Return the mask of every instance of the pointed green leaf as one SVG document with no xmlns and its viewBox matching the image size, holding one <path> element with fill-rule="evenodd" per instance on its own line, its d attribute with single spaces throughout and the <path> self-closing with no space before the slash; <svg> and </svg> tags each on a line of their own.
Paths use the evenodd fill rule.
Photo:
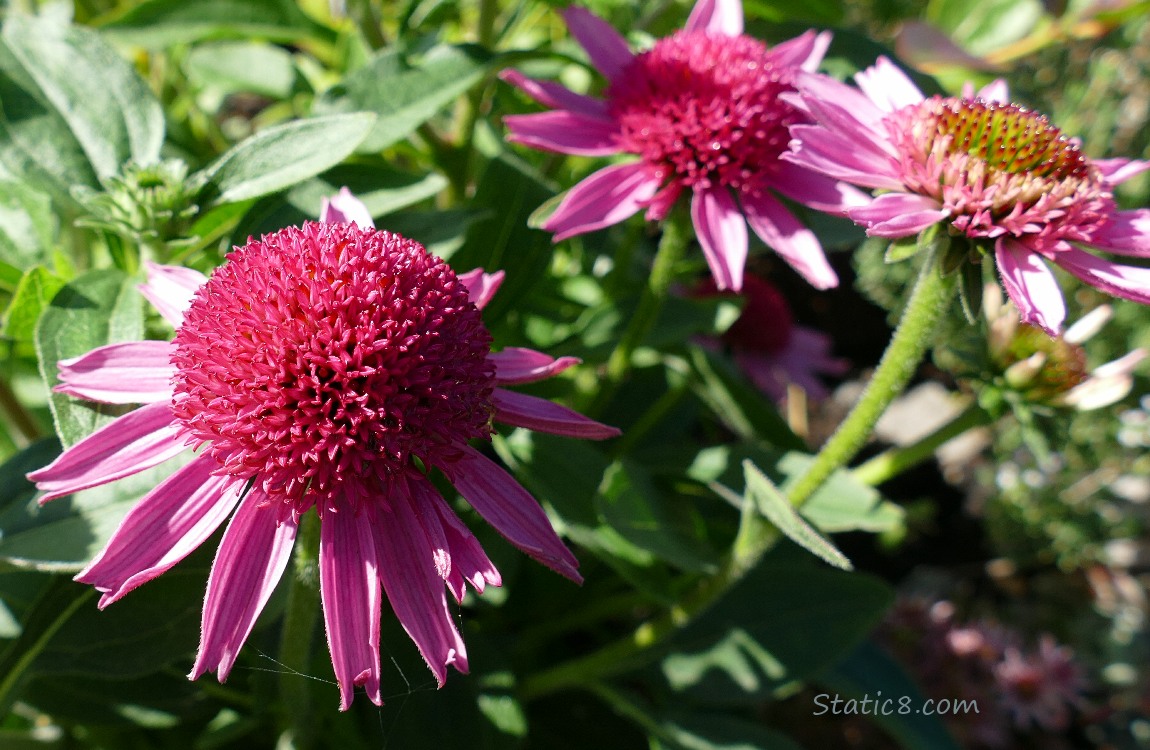
<svg viewBox="0 0 1150 750">
<path fill-rule="evenodd" d="M 64 286 L 64 280 L 40 266 L 33 268 L 23 276 L 3 317 L 3 326 L 0 330 L 0 335 L 19 341 L 33 341 L 36 324 L 42 313 L 56 293 Z"/>
<path fill-rule="evenodd" d="M 743 462 L 746 485 L 747 500 L 754 503 L 760 513 L 788 538 L 833 566 L 850 571 L 852 567 L 848 559 L 827 540 L 821 536 L 803 520 L 782 492 L 748 459 Z"/>
<path fill-rule="evenodd" d="M 140 45 L 150 49 L 161 49 L 175 44 L 193 42 L 203 39 L 225 37 L 256 37 L 279 41 L 297 43 L 306 38 L 331 39 L 335 34 L 306 17 L 295 0 L 146 0 L 142 3 L 126 5 L 126 11 L 104 22 L 101 32 L 118 42 Z"/>
</svg>

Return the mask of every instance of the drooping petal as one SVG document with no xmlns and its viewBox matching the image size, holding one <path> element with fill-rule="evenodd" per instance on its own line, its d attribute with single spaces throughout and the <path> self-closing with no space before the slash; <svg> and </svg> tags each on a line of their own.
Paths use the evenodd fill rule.
<svg viewBox="0 0 1150 750">
<path fill-rule="evenodd" d="M 1065 319 L 1066 311 L 1064 299 L 1053 273 L 1038 255 L 1025 246 L 1012 239 L 1003 237 L 996 242 L 995 249 L 997 268 L 1008 295 L 1020 313 L 1023 322 L 1038 326 L 1053 336 L 1057 335 Z"/>
<path fill-rule="evenodd" d="M 459 672 L 466 673 L 468 669 L 466 649 L 449 610 L 445 586 L 431 562 L 433 553 L 424 530 L 412 509 L 414 501 L 404 479 L 389 483 L 387 502 L 377 504 L 377 521 L 374 528 L 381 580 L 389 601 L 398 619 L 414 642 L 441 687 L 446 682 L 446 665 L 453 665 Z"/>
<path fill-rule="evenodd" d="M 182 324 L 184 311 L 189 307 L 196 290 L 208 280 L 202 273 L 189 268 L 163 265 L 147 261 L 145 265 L 147 279 L 145 283 L 138 286 L 140 292 L 174 328 Z"/>
<path fill-rule="evenodd" d="M 1111 186 L 1119 184 L 1128 180 L 1150 168 L 1150 161 L 1121 158 L 1112 158 L 1110 159 L 1092 159 L 1091 163 L 1100 170 L 1105 183 Z"/>
<path fill-rule="evenodd" d="M 1088 284 L 1110 294 L 1144 304 L 1150 304 L 1150 268 L 1133 267 L 1119 264 L 1100 258 L 1070 245 L 1063 245 L 1049 256 L 1058 265 Z"/>
<path fill-rule="evenodd" d="M 572 366 L 581 363 L 580 359 L 568 356 L 556 359 L 538 351 L 517 347 L 507 347 L 499 352 L 493 352 L 487 359 L 497 366 L 495 378 L 497 384 L 519 384 L 533 382 L 555 376 Z"/>
<path fill-rule="evenodd" d="M 566 154 L 586 156 L 606 156 L 619 153 L 621 149 L 618 143 L 619 129 L 617 123 L 589 117 L 565 110 L 556 110 L 540 113 L 504 116 L 503 122 L 510 132 L 507 140 L 542 150 Z"/>
<path fill-rule="evenodd" d="M 212 475 L 218 464 L 211 456 L 200 456 L 165 480 L 141 499 L 128 513 L 103 549 L 73 580 L 92 585 L 103 594 L 98 605 L 103 609 L 139 586 L 161 575 L 201 545 L 231 513 L 245 484 L 231 477 Z"/>
<path fill-rule="evenodd" d="M 871 201 L 869 205 L 848 210 L 847 214 L 852 220 L 866 228 L 868 236 L 891 238 L 900 238 L 916 235 L 924 229 L 941 221 L 949 215 L 949 211 L 942 208 L 938 201 L 928 196 L 905 193 L 886 193 Z"/>
<path fill-rule="evenodd" d="M 548 400 L 497 388 L 492 392 L 496 421 L 537 431 L 577 438 L 598 440 L 612 438 L 621 434 L 618 429 L 597 422 L 579 413 Z"/>
<path fill-rule="evenodd" d="M 844 214 L 850 208 L 867 205 L 873 198 L 851 185 L 784 161 L 779 161 L 775 168 L 770 187 L 791 199 L 803 205 L 829 213 Z"/>
<path fill-rule="evenodd" d="M 1096 230 L 1090 241 L 1091 245 L 1111 253 L 1135 257 L 1150 257 L 1150 209 L 1142 209 L 1116 211 L 1110 216 L 1108 221 Z"/>
<path fill-rule="evenodd" d="M 734 199 L 727 188 L 721 186 L 695 190 L 691 204 L 691 214 L 696 234 L 718 289 L 737 291 L 741 288 L 748 250 L 748 239 L 746 223 Z"/>
<path fill-rule="evenodd" d="M 845 136 L 853 145 L 854 150 L 864 149 L 884 162 L 890 159 L 898 160 L 901 156 L 892 142 L 884 122 L 871 122 L 856 111 L 848 109 L 839 100 L 817 96 L 805 96 L 803 100 L 808 110 L 818 123 L 841 137 Z M 814 80 L 808 89 L 828 88 L 833 90 L 837 87 L 819 85 L 820 77 L 809 77 Z M 869 108 L 863 108 L 864 114 Z"/>
<path fill-rule="evenodd" d="M 859 87 L 876 106 L 887 112 L 893 112 L 904 107 L 922 102 L 926 98 L 905 73 L 884 56 L 880 56 L 874 65 L 856 74 L 855 80 Z"/>
<path fill-rule="evenodd" d="M 471 301 L 478 309 L 483 309 L 491 300 L 504 280 L 505 272 L 501 270 L 488 275 L 482 268 L 477 268 L 470 271 L 456 275 L 458 279 L 467 287 Z"/>
<path fill-rule="evenodd" d="M 537 102 L 553 109 L 563 109 L 593 119 L 610 121 L 606 101 L 576 93 L 555 82 L 531 79 L 514 69 L 506 69 L 498 75 L 501 79 L 523 91 Z"/>
<path fill-rule="evenodd" d="M 42 503 L 85 489 L 108 483 L 157 465 L 183 451 L 186 446 L 176 438 L 177 434 L 169 404 L 155 401 L 118 418 L 70 447 L 48 466 L 29 473 L 28 477 L 45 493 L 40 499 Z"/>
<path fill-rule="evenodd" d="M 866 187 L 900 191 L 905 189 L 902 181 L 897 163 L 888 154 L 879 154 L 859 146 L 858 141 L 818 126 L 797 125 L 790 128 L 793 139 L 790 144 L 792 151 L 783 153 L 781 159 L 832 177 Z"/>
<path fill-rule="evenodd" d="M 196 679 L 206 672 L 215 671 L 220 682 L 225 682 L 240 650 L 254 626 L 256 620 L 275 588 L 289 561 L 297 530 L 297 523 L 292 517 L 278 518 L 279 502 L 267 496 L 257 485 L 252 487 L 241 503 L 224 534 L 209 576 L 202 617 L 200 647 L 188 679 Z"/>
<path fill-rule="evenodd" d="M 743 33 L 744 23 L 742 5 L 741 0 L 697 0 L 683 30 L 687 32 L 701 31 L 713 35 L 736 37 Z"/>
<path fill-rule="evenodd" d="M 61 382 L 54 390 L 79 398 L 106 403 L 147 403 L 170 400 L 172 393 L 171 379 L 176 373 L 169 360 L 173 344 L 162 341 L 138 341 L 101 346 L 77 358 L 62 360 L 57 363 Z"/>
<path fill-rule="evenodd" d="M 574 6 L 566 9 L 561 13 L 571 33 L 586 51 L 593 66 L 609 80 L 613 80 L 621 74 L 634 58 L 625 39 L 609 24 L 585 9 Z"/>
<path fill-rule="evenodd" d="M 782 67 L 797 67 L 807 72 L 814 72 L 820 65 L 832 40 L 832 32 L 826 31 L 817 33 L 813 30 L 809 30 L 798 36 L 780 43 L 771 48 L 769 53 L 776 64 Z"/>
<path fill-rule="evenodd" d="M 1063 336 L 1063 340 L 1070 344 L 1079 345 L 1088 340 L 1098 333 L 1113 316 L 1113 309 L 1110 305 L 1104 304 L 1095 308 L 1079 319 L 1069 327 Z"/>
<path fill-rule="evenodd" d="M 319 558 L 320 586 L 325 625 L 334 671 L 341 693 L 340 711 L 346 711 L 352 703 L 356 685 L 363 685 L 368 697 L 375 705 L 381 705 L 380 684 L 380 616 L 382 596 L 377 551 L 371 521 L 352 507 L 346 507 L 337 512 L 325 512 L 322 519 Z"/>
<path fill-rule="evenodd" d="M 465 593 L 464 582 L 470 582 L 477 592 L 482 593 L 487 585 L 500 586 L 502 582 L 500 574 L 488 557 L 479 542 L 429 482 L 411 482 L 412 493 L 420 507 L 433 509 L 439 520 L 441 529 L 450 551 L 451 565 L 446 581 L 449 588 L 457 601 L 462 601 Z"/>
<path fill-rule="evenodd" d="M 865 128 L 875 133 L 883 133 L 883 121 L 888 113 L 857 89 L 824 75 L 811 73 L 796 76 L 796 84 L 804 109 L 809 109 L 809 102 L 814 101 L 834 102 L 858 123 L 853 127 L 848 122 L 848 129 L 842 133 L 848 135 L 860 128 Z M 839 123 L 837 119 L 823 124 L 834 129 Z"/>
<path fill-rule="evenodd" d="M 572 236 L 592 231 L 618 223 L 637 213 L 659 188 L 659 179 L 641 162 L 606 167 L 594 173 L 571 188 L 552 214 L 543 225 L 544 230 L 554 232 L 554 241 L 558 242 Z"/>
<path fill-rule="evenodd" d="M 366 206 L 346 187 L 342 187 L 337 195 L 331 198 L 324 197 L 322 200 L 319 221 L 326 223 L 354 223 L 362 229 L 374 229 L 374 223 L 371 215 Z"/>
<path fill-rule="evenodd" d="M 747 221 L 758 236 L 811 284 L 818 289 L 832 288 L 838 284 L 837 276 L 829 264 L 817 237 L 780 203 L 765 193 L 754 196 L 744 196 L 743 201 Z"/>
<path fill-rule="evenodd" d="M 583 581 L 577 570 L 578 561 L 561 541 L 538 503 L 510 474 L 469 446 L 464 446 L 461 459 L 449 465 L 440 467 L 475 511 L 512 544 L 530 556 L 559 573 L 578 583 Z"/>
</svg>

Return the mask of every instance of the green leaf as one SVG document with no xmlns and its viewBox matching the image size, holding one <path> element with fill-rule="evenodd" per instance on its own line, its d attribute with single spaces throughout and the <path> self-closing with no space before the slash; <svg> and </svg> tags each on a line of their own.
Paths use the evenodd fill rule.
<svg viewBox="0 0 1150 750">
<path fill-rule="evenodd" d="M 184 62 L 184 68 L 190 80 L 199 86 L 213 89 L 221 93 L 256 93 L 276 99 L 285 99 L 291 95 L 296 79 L 296 71 L 291 54 L 282 48 L 259 42 L 240 41 L 236 42 L 223 42 L 199 45 L 190 52 Z"/>
<path fill-rule="evenodd" d="M 455 254 L 463 244 L 471 226 L 485 217 L 485 213 L 468 209 L 453 209 L 441 211 L 406 211 L 389 216 L 383 222 L 385 228 L 420 242 L 432 253 L 446 260 L 450 259 L 459 272 L 471 269 L 455 265 L 454 260 Z"/>
<path fill-rule="evenodd" d="M 4 315 L 3 324 L 0 335 L 19 341 L 33 341 L 36 325 L 43 311 L 52 299 L 64 285 L 64 280 L 39 265 L 28 271 L 22 278 Z"/>
<path fill-rule="evenodd" d="M 785 496 L 749 459 L 743 462 L 746 485 L 747 500 L 754 503 L 760 514 L 772 523 L 777 529 L 794 542 L 831 565 L 846 570 L 852 570 L 851 562 L 832 544 L 820 535 L 803 520 Z"/>
<path fill-rule="evenodd" d="M 961 268 L 959 288 L 959 296 L 962 310 L 968 322 L 972 325 L 978 324 L 982 317 L 983 279 L 983 264 L 971 262 L 966 264 Z"/>
<path fill-rule="evenodd" d="M 849 531 L 887 532 L 902 528 L 905 521 L 905 511 L 901 506 L 884 499 L 876 489 L 857 480 L 850 471 L 840 470 L 833 473 L 830 478 L 800 509 L 800 513 L 817 528 L 827 534 Z M 783 456 L 777 465 L 777 471 L 788 479 L 783 485 L 784 490 L 808 469 L 814 458 L 807 454 L 791 452 Z"/>
<path fill-rule="evenodd" d="M 983 55 L 1020 39 L 1030 32 L 1043 17 L 1044 7 L 1040 0 L 984 0 L 973 4 L 960 0 L 935 0 L 928 5 L 929 11 L 926 19 L 951 37 L 955 42 L 975 56 Z"/>
<path fill-rule="evenodd" d="M 5 50 L 1 67 L 45 107 L 62 118 L 90 164 L 95 175 L 101 179 L 117 174 L 127 160 L 147 165 L 158 160 L 164 136 L 164 116 L 158 101 L 130 64 L 92 30 L 58 23 L 50 19 L 15 15 L 8 18 L 4 25 L 2 38 Z M 17 129 L 23 124 L 6 109 L 10 128 Z"/>
<path fill-rule="evenodd" d="M 263 130 L 236 145 L 191 179 L 204 181 L 205 185 L 201 199 L 212 205 L 241 201 L 274 193 L 297 184 L 336 165 L 353 152 L 370 130 L 375 118 L 370 113 L 354 113 L 311 118 L 295 121 Z"/>
<path fill-rule="evenodd" d="M 382 164 L 349 164 L 338 166 L 294 187 L 287 195 L 288 202 L 309 217 L 318 218 L 322 199 L 337 194 L 341 187 L 346 187 L 365 205 L 372 216 L 383 216 L 433 197 L 445 188 L 448 183 L 446 178 L 436 173 L 415 174 L 401 171 Z"/>
<path fill-rule="evenodd" d="M 22 270 L 27 270 L 33 266 L 49 260 L 56 233 L 56 219 L 53 213 L 49 196 L 24 183 L 7 181 L 0 181 L 0 260 Z"/>
<path fill-rule="evenodd" d="M 315 102 L 314 111 L 318 114 L 358 111 L 370 111 L 380 115 L 371 134 L 361 145 L 362 151 L 379 151 L 405 138 L 476 84 L 487 73 L 492 57 L 487 51 L 475 46 L 442 46 L 433 48 L 412 65 L 400 51 L 392 49 L 384 50 L 366 65 L 348 76 L 343 82 L 323 93 Z"/>
<path fill-rule="evenodd" d="M 41 375 L 50 388 L 58 383 L 56 364 L 59 360 L 77 356 L 108 343 L 141 340 L 144 332 L 142 298 L 135 288 L 135 280 L 116 270 L 101 270 L 87 273 L 64 286 L 55 296 L 41 317 L 36 329 L 35 337 Z M 122 408 L 82 401 L 53 392 L 49 402 L 58 434 L 65 445 L 69 446 L 123 412 Z"/>
<path fill-rule="evenodd" d="M 117 42 L 139 45 L 151 49 L 160 49 L 176 44 L 222 37 L 257 37 L 277 41 L 298 43 L 305 38 L 333 39 L 335 34 L 307 18 L 294 0 L 147 0 L 141 3 L 127 6 L 126 12 L 105 21 L 102 30 L 107 37 Z"/>
<path fill-rule="evenodd" d="M 787 736 L 766 728 L 760 724 L 732 716 L 717 714 L 689 714 L 684 716 L 675 715 L 667 716 L 661 724 L 653 748 L 660 750 L 801 750 L 800 746 Z"/>
</svg>

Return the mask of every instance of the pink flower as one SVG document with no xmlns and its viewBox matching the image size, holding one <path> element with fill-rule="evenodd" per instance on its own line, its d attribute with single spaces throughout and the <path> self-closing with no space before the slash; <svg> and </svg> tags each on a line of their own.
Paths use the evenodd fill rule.
<svg viewBox="0 0 1150 750">
<path fill-rule="evenodd" d="M 1082 674 L 1069 649 L 1059 646 L 1050 636 L 1044 636 L 1040 642 L 1038 651 L 1025 656 L 1016 648 L 1006 648 L 1003 660 L 994 667 L 994 675 L 1002 695 L 1003 703 L 1019 728 L 1025 727 L 1032 723 L 1050 731 L 1064 731 L 1070 724 L 1070 707 L 1083 705 L 1081 693 L 1084 686 Z"/>
<path fill-rule="evenodd" d="M 803 102 L 816 123 L 793 125 L 793 151 L 782 158 L 825 175 L 881 191 L 868 205 L 848 209 L 849 216 L 875 236 L 901 239 L 944 221 L 950 234 L 968 237 L 984 254 L 993 251 L 1002 283 L 1024 321 L 1056 335 L 1067 315 L 1064 300 L 1047 260 L 1106 293 L 1150 304 L 1150 269 L 1122 265 L 1084 250 L 1083 246 L 1121 255 L 1150 258 L 1150 210 L 1117 211 L 1111 188 L 1150 167 L 1150 162 L 1116 159 L 1094 160 L 1082 154 L 1077 140 L 1066 137 L 1042 115 L 1007 102 L 1007 86 L 998 80 L 976 93 L 968 86 L 962 97 L 924 96 L 908 77 L 883 57 L 874 66 L 856 75 L 860 91 L 822 76 L 804 74 L 798 82 Z"/>
<path fill-rule="evenodd" d="M 469 582 L 478 592 L 501 579 L 477 541 L 428 479 L 427 472 L 439 469 L 479 514 L 519 549 L 578 583 L 577 564 L 530 493 L 468 441 L 489 438 L 492 421 L 569 436 L 602 440 L 619 432 L 548 401 L 504 388 L 553 376 L 578 361 L 513 347 L 493 353 L 480 313 L 503 277 L 478 270 L 459 275 L 416 242 L 371 227 L 367 211 L 348 194 L 335 208 L 368 224 L 310 222 L 265 236 L 233 251 L 209 280 L 189 269 L 150 265 L 143 292 L 176 328 L 175 340 L 112 344 L 60 363 L 61 392 L 99 402 L 145 404 L 72 446 L 50 465 L 30 474 L 47 501 L 134 474 L 192 448 L 198 455 L 145 496 L 127 515 L 102 552 L 75 578 L 102 591 L 101 609 L 177 564 L 230 517 L 208 581 L 200 647 L 190 678 L 215 670 L 222 682 L 288 563 L 300 518 L 313 508 L 321 520 L 319 563 L 323 612 L 343 709 L 349 708 L 357 684 L 380 704 L 379 619 L 383 594 L 442 686 L 448 664 L 466 673 L 467 653 L 448 606 L 446 590 L 459 602 Z"/>
<path fill-rule="evenodd" d="M 683 30 L 634 55 L 622 37 L 606 23 L 582 8 L 569 8 L 563 14 L 569 28 L 608 83 L 603 100 L 577 94 L 553 82 L 530 80 L 514 69 L 503 72 L 503 78 L 554 111 L 505 117 L 511 140 L 548 151 L 591 156 L 630 154 L 639 159 L 601 169 L 572 188 L 543 225 L 557 241 L 623 221 L 645 207 L 648 220 L 662 220 L 685 190 L 690 192 L 693 225 L 719 290 L 741 288 L 748 247 L 747 225 L 818 289 L 836 286 L 837 277 L 827 262 L 817 238 L 775 196 L 772 191 L 817 209 L 839 212 L 867 201 L 857 190 L 778 158 L 787 149 L 789 125 L 810 121 L 806 114 L 785 100 L 799 71 L 816 69 L 829 43 L 829 35 L 810 32 L 771 48 L 743 34 L 743 15 L 739 0 L 698 0 Z"/>
<path fill-rule="evenodd" d="M 755 386 L 777 402 L 785 402 L 789 384 L 798 385 L 811 399 L 822 400 L 829 394 L 820 377 L 842 375 L 849 366 L 847 361 L 831 355 L 832 342 L 829 336 L 817 330 L 795 324 L 790 308 L 780 292 L 766 280 L 754 274 L 746 274 L 741 293 L 746 300 L 740 316 L 723 335 L 722 341 L 730 347 L 735 361 Z M 718 292 L 715 283 L 708 281 L 695 292 L 700 296 L 711 296 Z"/>
</svg>

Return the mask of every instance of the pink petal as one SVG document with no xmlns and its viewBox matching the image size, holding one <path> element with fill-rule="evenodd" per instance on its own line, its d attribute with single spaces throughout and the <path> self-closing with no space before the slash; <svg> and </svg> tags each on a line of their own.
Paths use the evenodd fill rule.
<svg viewBox="0 0 1150 750">
<path fill-rule="evenodd" d="M 636 213 L 652 198 L 659 188 L 659 179 L 651 174 L 642 162 L 609 166 L 594 173 L 571 188 L 552 214 L 543 225 L 544 230 L 554 232 L 554 241 L 558 242 L 572 236 L 596 230 L 623 221 Z"/>
<path fill-rule="evenodd" d="M 545 514 L 537 502 L 511 475 L 471 447 L 465 445 L 461 459 L 442 468 L 454 485 L 475 511 L 512 544 L 536 560 L 578 583 L 583 581 L 577 571 L 578 562 L 558 537 Z"/>
<path fill-rule="evenodd" d="M 468 671 L 466 649 L 449 610 L 445 587 L 431 562 L 433 551 L 424 530 L 412 509 L 414 500 L 404 479 L 390 484 L 387 503 L 378 505 L 375 535 L 381 580 L 396 616 L 416 645 L 441 688 L 446 681 L 446 665 L 454 665 L 462 674 Z"/>
<path fill-rule="evenodd" d="M 493 400 L 496 410 L 494 419 L 499 422 L 538 431 L 578 438 L 599 440 L 612 438 L 621 434 L 618 429 L 597 422 L 574 411 L 545 399 L 497 388 L 493 391 Z"/>
<path fill-rule="evenodd" d="M 696 234 L 718 289 L 738 291 L 741 287 L 748 250 L 748 239 L 746 223 L 734 199 L 725 187 L 720 187 L 695 190 L 691 205 L 691 214 Z"/>
<path fill-rule="evenodd" d="M 1100 258 L 1070 245 L 1063 245 L 1050 255 L 1050 259 L 1067 271 L 1089 284 L 1109 294 L 1144 304 L 1150 304 L 1150 268 L 1131 267 Z"/>
<path fill-rule="evenodd" d="M 145 265 L 147 282 L 138 286 L 140 292 L 174 328 L 182 324 L 184 311 L 189 307 L 196 291 L 207 281 L 207 277 L 195 270 L 184 267 L 162 265 L 147 261 Z"/>
<path fill-rule="evenodd" d="M 743 33 L 744 23 L 741 0 L 697 0 L 683 30 L 688 32 L 702 31 L 712 35 L 717 35 L 736 37 Z"/>
<path fill-rule="evenodd" d="M 1004 286 L 1011 300 L 1019 311 L 1023 322 L 1038 326 L 1053 336 L 1057 335 L 1065 319 L 1066 311 L 1064 299 L 1053 273 L 1036 253 L 1015 240 L 1004 237 L 996 241 L 995 251 L 997 266 Z"/>
<path fill-rule="evenodd" d="M 1088 378 L 1061 395 L 1060 403 L 1084 411 L 1106 407 L 1111 405 L 1125 397 L 1133 387 L 1133 370 L 1147 357 L 1148 351 L 1138 348 L 1120 358 L 1095 368 Z"/>
<path fill-rule="evenodd" d="M 1150 161 L 1125 159 L 1126 158 L 1113 158 L 1111 159 L 1097 159 L 1091 160 L 1093 165 L 1099 169 L 1106 184 L 1111 186 L 1119 184 L 1128 180 L 1150 168 Z"/>
<path fill-rule="evenodd" d="M 897 148 L 893 145 L 885 122 L 872 123 L 860 117 L 858 111 L 848 109 L 835 99 L 812 96 L 805 96 L 803 100 L 809 112 L 819 124 L 836 134 L 841 138 L 845 136 L 854 146 L 853 150 L 864 149 L 871 155 L 883 162 L 900 159 Z M 820 88 L 817 84 L 813 88 Z"/>
<path fill-rule="evenodd" d="M 1090 245 L 1116 254 L 1138 257 L 1150 257 L 1150 209 L 1137 209 L 1114 212 L 1106 223 L 1097 230 L 1090 241 Z"/>
<path fill-rule="evenodd" d="M 440 523 L 440 528 L 447 542 L 451 560 L 450 571 L 446 578 L 448 586 L 457 601 L 462 601 L 465 592 L 464 581 L 470 582 L 477 592 L 482 593 L 487 585 L 500 586 L 502 582 L 498 571 L 488 557 L 478 541 L 429 482 L 412 482 L 411 487 L 413 496 L 419 506 L 434 509 Z"/>
<path fill-rule="evenodd" d="M 842 215 L 850 208 L 866 205 L 870 203 L 871 197 L 853 186 L 791 163 L 780 161 L 776 166 L 770 186 L 787 197 L 801 204 L 820 211 Z"/>
<path fill-rule="evenodd" d="M 275 588 L 289 562 L 297 530 L 297 522 L 290 516 L 280 519 L 279 514 L 280 503 L 266 495 L 256 483 L 243 500 L 225 532 L 209 575 L 201 625 L 201 640 L 198 654 L 189 676 L 193 680 L 209 671 L 216 671 L 220 682 L 226 681 L 240 649 L 254 626 L 256 620 Z"/>
<path fill-rule="evenodd" d="M 362 229 L 374 229 L 374 223 L 371 215 L 367 208 L 359 199 L 355 197 L 347 187 L 342 187 L 337 195 L 331 198 L 323 197 L 319 221 L 325 223 L 353 223 Z"/>
<path fill-rule="evenodd" d="M 467 287 L 471 301 L 477 308 L 482 309 L 488 304 L 498 290 L 505 276 L 505 272 L 501 270 L 489 275 L 480 267 L 464 273 L 457 274 L 457 279 Z"/>
<path fill-rule="evenodd" d="M 177 428 L 174 424 L 170 406 L 167 402 L 157 402 L 144 406 L 118 418 L 70 447 L 48 466 L 29 473 L 28 477 L 45 493 L 39 500 L 43 503 L 88 488 L 108 483 L 157 465 L 183 451 L 186 445 L 177 440 Z"/>
<path fill-rule="evenodd" d="M 364 685 L 369 701 L 381 706 L 380 683 L 380 615 L 382 598 L 375 540 L 372 525 L 366 513 L 357 513 L 348 503 L 340 512 L 325 512 L 322 519 L 319 558 L 320 588 L 325 624 L 334 671 L 341 693 L 340 711 L 346 711 L 352 703 L 357 685 Z"/>
<path fill-rule="evenodd" d="M 869 205 L 848 210 L 847 214 L 855 222 L 865 227 L 868 236 L 891 238 L 900 238 L 914 235 L 946 218 L 949 214 L 934 198 L 907 193 L 886 193 L 873 200 Z"/>
<path fill-rule="evenodd" d="M 503 117 L 503 123 L 509 130 L 508 140 L 545 151 L 584 156 L 606 156 L 619 153 L 620 147 L 617 141 L 619 129 L 616 123 L 591 118 L 564 110 L 555 110 L 547 112 L 522 115 L 511 115 Z"/>
<path fill-rule="evenodd" d="M 104 548 L 73 580 L 92 585 L 103 594 L 98 605 L 103 609 L 139 586 L 161 575 L 201 545 L 231 513 L 245 484 L 231 477 L 212 475 L 219 465 L 211 456 L 200 456 L 174 473 L 141 499 L 128 513 Z"/>
<path fill-rule="evenodd" d="M 779 202 L 765 193 L 754 196 L 743 196 L 743 202 L 747 221 L 758 236 L 793 268 L 817 289 L 827 289 L 837 286 L 838 278 L 826 259 L 820 243 L 813 233 L 800 222 Z"/>
<path fill-rule="evenodd" d="M 102 346 L 76 358 L 61 360 L 57 363 L 61 382 L 54 390 L 79 398 L 107 403 L 146 403 L 171 400 L 173 390 L 170 381 L 176 371 L 169 361 L 174 348 L 170 342 L 156 341 L 139 341 Z"/>
<path fill-rule="evenodd" d="M 819 126 L 798 125 L 790 128 L 793 139 L 790 144 L 792 151 L 783 153 L 781 159 L 814 171 L 861 186 L 893 190 L 905 190 L 896 162 L 887 155 L 875 153 L 860 145 L 858 140 L 843 136 Z"/>
<path fill-rule="evenodd" d="M 833 102 L 841 109 L 850 114 L 857 124 L 852 126 L 847 122 L 847 129 L 841 133 L 850 136 L 861 127 L 880 134 L 885 132 L 884 120 L 887 114 L 859 90 L 825 75 L 811 73 L 798 76 L 795 81 L 803 101 L 808 108 L 811 101 Z M 831 126 L 832 122 L 823 124 Z"/>
<path fill-rule="evenodd" d="M 501 79 L 523 91 L 536 101 L 550 108 L 565 110 L 593 119 L 610 121 L 606 102 L 589 96 L 578 94 L 555 82 L 531 79 L 514 69 L 506 69 L 498 75 Z"/>
<path fill-rule="evenodd" d="M 808 72 L 814 72 L 820 65 L 832 40 L 832 34 L 828 31 L 817 33 L 813 30 L 809 30 L 798 36 L 776 45 L 770 49 L 769 54 L 776 65 L 788 67 L 797 67 Z"/>
<path fill-rule="evenodd" d="M 571 33 L 586 51 L 593 66 L 597 69 L 609 80 L 613 80 L 622 73 L 634 58 L 624 38 L 609 24 L 585 9 L 577 7 L 569 7 L 561 13 Z"/>
<path fill-rule="evenodd" d="M 577 357 L 567 357 L 553 358 L 543 353 L 530 349 L 515 347 L 506 347 L 501 351 L 490 354 L 488 360 L 496 365 L 496 383 L 505 385 L 527 383 L 552 377 L 581 362 Z"/>
<path fill-rule="evenodd" d="M 984 86 L 977 93 L 977 97 L 987 102 L 1001 103 L 1006 104 L 1010 103 L 1009 89 L 1007 83 L 1002 79 L 996 79 Z"/>
<path fill-rule="evenodd" d="M 925 98 L 923 94 L 907 75 L 883 55 L 877 59 L 875 65 L 856 74 L 855 79 L 858 86 L 871 101 L 883 111 L 894 112 L 904 107 L 922 102 Z"/>
</svg>

